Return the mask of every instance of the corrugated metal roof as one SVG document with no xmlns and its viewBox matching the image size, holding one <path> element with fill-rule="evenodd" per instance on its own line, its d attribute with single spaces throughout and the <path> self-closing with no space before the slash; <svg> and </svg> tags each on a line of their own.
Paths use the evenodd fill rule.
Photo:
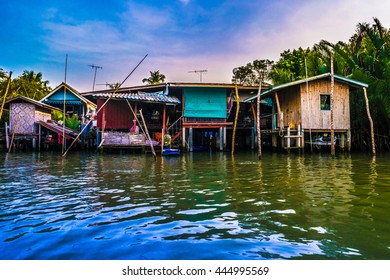
<svg viewBox="0 0 390 280">
<path fill-rule="evenodd" d="M 159 92 L 160 93 L 147 93 L 139 92 L 137 93 L 96 93 L 92 94 L 93 97 L 98 98 L 108 98 L 110 97 L 116 99 L 126 99 L 135 101 L 148 102 L 155 103 L 176 104 L 180 104 L 181 102 L 177 97 L 165 95 Z"/>
<path fill-rule="evenodd" d="M 14 103 L 21 103 L 25 102 L 30 103 L 41 108 L 44 108 L 50 110 L 60 111 L 59 109 L 44 103 L 24 96 L 17 96 L 5 102 L 5 108 L 7 109 L 9 108 L 9 104 Z"/>
<path fill-rule="evenodd" d="M 304 83 L 313 81 L 326 78 L 331 78 L 331 74 L 330 73 L 327 73 L 320 75 L 308 78 L 309 79 L 304 79 L 284 84 L 272 87 L 269 89 L 261 93 L 261 96 L 264 96 L 276 91 L 279 90 L 286 88 Z M 346 83 L 350 86 L 355 87 L 368 87 L 368 84 L 367 84 L 357 81 L 343 77 L 338 75 L 334 75 L 335 80 L 337 80 L 341 82 Z M 252 96 L 252 97 L 245 99 L 244 102 L 248 102 L 253 100 L 257 98 L 257 96 Z"/>
</svg>

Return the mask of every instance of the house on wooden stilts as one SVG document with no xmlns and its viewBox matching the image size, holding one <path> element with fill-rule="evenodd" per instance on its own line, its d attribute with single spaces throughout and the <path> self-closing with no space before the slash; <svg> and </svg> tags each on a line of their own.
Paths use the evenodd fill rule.
<svg viewBox="0 0 390 280">
<path fill-rule="evenodd" d="M 13 150 L 28 149 L 31 147 L 34 149 L 38 148 L 39 150 L 45 143 L 45 141 L 50 140 L 50 142 L 54 142 L 54 137 L 53 130 L 46 130 L 46 126 L 50 126 L 52 122 L 52 111 L 59 111 L 58 109 L 42 102 L 22 96 L 18 96 L 9 100 L 5 104 L 5 109 L 9 109 L 9 125 L 6 129 L 6 146 L 9 151 Z"/>
<path fill-rule="evenodd" d="M 324 146 L 330 146 L 331 142 L 330 136 L 331 132 L 331 73 L 324 74 L 293 82 L 275 86 L 261 93 L 261 99 L 272 98 L 272 124 L 271 129 L 262 127 L 262 133 L 271 135 L 272 147 L 281 147 L 285 149 L 298 148 L 303 148 L 309 146 L 318 148 Z M 339 76 L 334 74 L 333 111 L 333 128 L 336 138 L 337 146 L 342 149 L 346 148 L 350 151 L 351 145 L 350 94 L 352 90 L 367 88 L 367 84 Z M 254 102 L 257 97 L 249 97 L 244 102 Z"/>
<path fill-rule="evenodd" d="M 98 146 L 103 148 L 118 149 L 147 149 L 152 144 L 158 150 L 165 142 L 165 138 L 164 134 L 167 130 L 168 126 L 167 124 L 174 121 L 177 115 L 181 116 L 177 109 L 181 112 L 180 99 L 168 92 L 168 87 L 164 84 L 158 85 L 140 86 L 117 89 L 110 89 L 83 93 L 83 96 L 96 102 L 98 114 L 97 114 Z"/>
</svg>

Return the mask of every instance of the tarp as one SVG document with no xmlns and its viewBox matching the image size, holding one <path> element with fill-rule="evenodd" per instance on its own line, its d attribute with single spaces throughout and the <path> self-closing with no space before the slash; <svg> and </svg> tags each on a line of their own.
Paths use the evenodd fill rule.
<svg viewBox="0 0 390 280">
<path fill-rule="evenodd" d="M 227 118 L 227 100 L 226 89 L 222 88 L 184 88 L 184 100 L 185 104 L 184 109 L 184 117 L 193 118 Z"/>
</svg>

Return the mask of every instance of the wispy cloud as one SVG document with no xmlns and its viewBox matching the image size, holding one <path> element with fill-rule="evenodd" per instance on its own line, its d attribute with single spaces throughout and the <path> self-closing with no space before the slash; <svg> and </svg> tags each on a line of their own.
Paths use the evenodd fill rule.
<svg viewBox="0 0 390 280">
<path fill-rule="evenodd" d="M 323 39 L 333 42 L 340 40 L 348 40 L 353 33 L 357 23 L 364 21 L 372 22 L 372 17 L 378 17 L 385 26 L 390 26 L 390 19 L 387 15 L 390 4 L 382 0 L 334 0 L 331 6 L 323 1 L 301 0 L 294 1 L 293 8 L 290 0 L 265 1 L 239 1 L 232 0 L 210 1 L 192 1 L 188 0 L 168 1 L 151 0 L 147 1 L 128 0 L 108 4 L 98 1 L 92 10 L 81 2 L 77 10 L 68 1 L 57 5 L 33 8 L 40 13 L 34 17 L 40 28 L 29 28 L 41 32 L 31 34 L 30 45 L 37 43 L 35 38 L 39 38 L 39 52 L 45 54 L 34 59 L 49 69 L 53 64 L 62 65 L 66 53 L 70 56 L 70 71 L 69 75 L 82 90 L 85 83 L 86 89 L 90 89 L 91 69 L 86 66 L 92 63 L 103 66 L 97 77 L 105 82 L 116 82 L 126 75 L 128 68 L 136 64 L 147 52 L 149 56 L 128 82 L 132 84 L 139 84 L 141 80 L 149 75 L 149 71 L 160 70 L 171 81 L 198 81 L 199 77 L 187 71 L 198 69 L 209 69 L 202 80 L 212 82 L 230 82 L 233 68 L 258 59 L 266 58 L 277 60 L 284 50 L 302 47 L 309 47 Z M 34 18 L 33 13 L 28 12 L 28 7 L 21 6 L 30 19 Z M 12 46 L 21 47 L 20 42 L 15 40 Z M 16 29 L 13 36 L 18 38 Z M 59 72 L 64 71 L 61 65 Z"/>
</svg>

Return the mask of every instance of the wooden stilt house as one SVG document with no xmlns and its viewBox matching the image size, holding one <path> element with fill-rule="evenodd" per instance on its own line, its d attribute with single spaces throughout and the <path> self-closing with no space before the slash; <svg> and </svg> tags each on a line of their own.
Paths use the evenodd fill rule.
<svg viewBox="0 0 390 280">
<path fill-rule="evenodd" d="M 280 146 L 284 148 L 291 148 L 295 147 L 302 148 L 306 145 L 325 146 L 329 146 L 331 142 L 330 133 L 332 129 L 331 124 L 331 109 L 333 110 L 333 127 L 337 140 L 338 145 L 342 148 L 346 147 L 350 150 L 351 127 L 350 114 L 350 92 L 354 89 L 368 88 L 367 84 L 336 75 L 334 77 L 333 108 L 331 108 L 331 73 L 327 73 L 318 76 L 272 87 L 261 93 L 261 99 L 271 98 L 273 106 L 272 117 L 272 128 L 266 128 L 262 127 L 262 133 L 266 133 L 272 135 L 272 145 L 275 147 Z M 244 102 L 253 102 L 257 97 L 250 97 Z"/>
<path fill-rule="evenodd" d="M 22 96 L 18 96 L 9 100 L 5 103 L 5 109 L 9 109 L 9 129 L 6 128 L 6 144 L 7 148 L 12 147 L 16 142 L 18 147 L 22 141 L 24 146 L 28 145 L 32 145 L 33 148 L 37 147 L 37 144 L 40 144 L 40 140 L 41 131 L 39 122 L 45 123 L 51 120 L 51 115 L 52 111 L 58 111 L 58 109 L 45 103 Z"/>
<path fill-rule="evenodd" d="M 129 131 L 132 126 L 134 118 L 142 110 L 143 115 L 151 136 L 161 144 L 161 139 L 168 137 L 171 144 L 193 151 L 200 149 L 209 149 L 224 150 L 230 141 L 233 123 L 232 117 L 234 98 L 235 84 L 174 83 L 172 82 L 153 85 L 129 87 L 116 90 L 107 90 L 83 93 L 84 97 L 96 101 L 98 113 L 97 118 L 97 127 L 102 133 L 102 146 L 131 146 L 132 141 L 129 137 Z M 240 129 L 249 135 L 253 129 L 253 119 L 250 106 L 247 107 L 240 116 Z M 238 86 L 239 93 L 243 98 L 256 94 L 257 87 Z M 246 112 L 249 112 L 251 120 L 247 120 Z"/>
</svg>

